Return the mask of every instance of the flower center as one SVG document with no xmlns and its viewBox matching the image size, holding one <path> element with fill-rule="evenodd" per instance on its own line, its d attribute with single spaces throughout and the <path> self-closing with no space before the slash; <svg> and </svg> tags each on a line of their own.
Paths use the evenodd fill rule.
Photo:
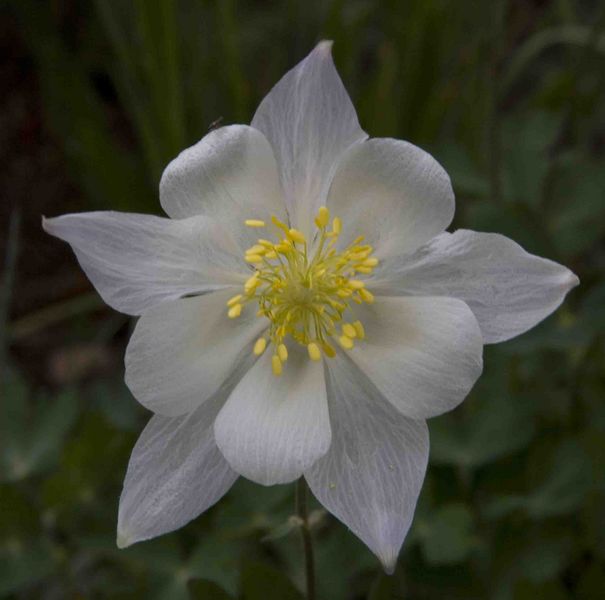
<svg viewBox="0 0 605 600">
<path fill-rule="evenodd" d="M 329 209 L 321 206 L 315 219 L 318 231 L 311 249 L 301 231 L 290 228 L 273 216 L 271 220 L 277 241 L 261 239 L 245 252 L 245 261 L 254 267 L 254 273 L 245 283 L 243 293 L 236 295 L 227 302 L 229 318 L 238 318 L 246 304 L 256 302 L 258 306 L 258 316 L 267 318 L 270 323 L 267 333 L 256 341 L 253 351 L 257 356 L 264 352 L 268 344 L 273 346 L 272 367 L 275 375 L 279 375 L 288 356 L 287 342 L 292 340 L 306 347 L 311 360 L 320 360 L 323 354 L 330 358 L 336 356 L 331 341 L 334 336 L 343 348 L 351 350 L 356 340 L 362 340 L 365 335 L 362 323 L 354 319 L 352 303 L 373 303 L 374 297 L 357 276 L 370 274 L 379 261 L 371 256 L 373 247 L 362 244 L 363 236 L 357 238 L 340 253 L 335 246 L 342 229 L 340 218 L 335 217 L 330 224 Z M 251 219 L 244 222 L 248 227 L 266 228 L 264 221 Z"/>
</svg>

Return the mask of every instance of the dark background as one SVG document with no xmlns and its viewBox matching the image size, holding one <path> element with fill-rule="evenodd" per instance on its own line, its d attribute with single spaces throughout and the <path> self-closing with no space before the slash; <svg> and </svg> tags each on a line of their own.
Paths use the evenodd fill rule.
<svg viewBox="0 0 605 600">
<path fill-rule="evenodd" d="M 102 305 L 65 244 L 41 232 L 40 217 L 75 211 L 110 209 L 159 213 L 157 186 L 163 168 L 180 150 L 198 140 L 220 116 L 223 124 L 249 122 L 256 106 L 272 85 L 322 38 L 334 39 L 335 61 L 369 135 L 404 138 L 431 151 L 451 174 L 457 196 L 456 226 L 505 233 L 533 252 L 570 266 L 582 280 L 557 313 L 527 335 L 486 350 L 484 375 L 467 401 L 453 413 L 431 421 L 431 462 L 413 526 L 393 578 L 382 576 L 376 558 L 340 524 L 314 507 L 320 597 L 324 600 L 447 599 L 492 598 L 496 600 L 602 598 L 605 587 L 605 25 L 603 2 L 556 0 L 285 1 L 186 0 L 58 1 L 11 0 L 0 3 L 0 201 L 3 284 L 0 300 L 0 596 L 11 598 L 192 598 L 297 599 L 302 580 L 300 539 L 287 523 L 293 511 L 293 486 L 265 488 L 242 481 L 214 508 L 181 531 L 119 552 L 115 546 L 117 503 L 129 453 L 148 416 L 124 387 L 122 357 L 132 322 Z"/>
</svg>

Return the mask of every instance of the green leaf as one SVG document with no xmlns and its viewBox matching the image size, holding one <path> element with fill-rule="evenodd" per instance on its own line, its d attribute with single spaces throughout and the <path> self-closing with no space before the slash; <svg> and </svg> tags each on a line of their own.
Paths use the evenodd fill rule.
<svg viewBox="0 0 605 600">
<path fill-rule="evenodd" d="M 8 410 L 2 415 L 0 427 L 3 443 L 0 449 L 0 481 L 17 481 L 45 471 L 52 467 L 58 460 L 64 439 L 78 416 L 78 399 L 74 391 L 66 390 L 54 398 L 41 397 L 37 402 L 29 402 L 26 396 L 28 390 L 16 380 L 7 395 Z"/>
<path fill-rule="evenodd" d="M 578 443 L 572 440 L 567 440 L 558 446 L 552 458 L 547 478 L 535 490 L 525 501 L 525 511 L 532 517 L 540 519 L 569 513 L 581 506 L 592 485 L 592 466 L 590 458 Z"/>
<path fill-rule="evenodd" d="M 55 567 L 54 548 L 47 542 L 43 540 L 36 541 L 30 544 L 26 544 L 20 540 L 6 540 L 0 550 L 0 595 L 14 593 L 21 589 L 34 584 L 51 573 Z"/>
<path fill-rule="evenodd" d="M 605 190 L 605 173 L 601 163 L 581 154 L 576 154 L 567 158 L 557 171 L 552 185 L 554 198 L 552 207 L 546 213 L 548 229 L 557 248 L 563 257 L 575 257 L 587 251 L 601 240 L 605 232 L 605 203 L 603 197 Z"/>
<path fill-rule="evenodd" d="M 188 582 L 191 600 L 233 600 L 233 597 L 226 592 L 217 584 L 211 581 L 200 579 L 195 579 Z"/>
<path fill-rule="evenodd" d="M 540 205 L 545 177 L 549 167 L 548 154 L 549 147 L 554 141 L 559 130 L 561 119 L 561 114 L 539 111 L 510 116 L 503 126 L 503 153 L 505 168 L 505 194 L 514 201 L 536 208 Z"/>
<path fill-rule="evenodd" d="M 244 600 L 303 600 L 301 593 L 297 590 L 284 573 L 266 564 L 258 562 L 245 563 L 241 576 L 241 587 Z"/>
<path fill-rule="evenodd" d="M 228 592 L 234 595 L 237 591 L 236 578 L 235 574 L 239 571 L 243 549 L 243 543 L 239 540 L 227 539 L 218 533 L 213 536 L 205 536 L 201 543 L 196 546 L 187 563 L 187 571 L 193 577 L 207 580 L 219 585 Z"/>
<path fill-rule="evenodd" d="M 570 560 L 573 547 L 571 538 L 566 535 L 548 535 L 535 537 L 526 548 L 522 549 L 519 554 L 519 563 L 521 571 L 528 580 L 534 583 L 543 583 L 553 580 L 560 573 Z"/>
<path fill-rule="evenodd" d="M 398 589 L 397 580 L 392 576 L 388 576 L 384 574 L 380 574 L 374 582 L 368 596 L 368 600 L 395 600 Z"/>
<path fill-rule="evenodd" d="M 437 464 L 448 464 L 474 468 L 487 464 L 514 453 L 527 446 L 533 437 L 535 428 L 532 404 L 524 397 L 516 396 L 508 397 L 503 390 L 496 395 L 485 395 L 475 401 L 473 405 L 474 411 L 461 414 L 446 415 L 430 421 L 431 445 L 431 460 Z"/>
<path fill-rule="evenodd" d="M 558 582 L 550 582 L 538 584 L 527 581 L 521 581 L 515 585 L 513 597 L 513 600 L 534 600 L 538 598 L 542 598 L 550 600 L 567 600 L 568 596 L 563 587 Z"/>
<path fill-rule="evenodd" d="M 438 565 L 453 564 L 462 562 L 469 556 L 475 546 L 473 518 L 471 513 L 465 505 L 459 504 L 450 504 L 436 511 L 425 521 L 419 525 L 419 532 L 423 554 L 429 563 Z"/>
</svg>

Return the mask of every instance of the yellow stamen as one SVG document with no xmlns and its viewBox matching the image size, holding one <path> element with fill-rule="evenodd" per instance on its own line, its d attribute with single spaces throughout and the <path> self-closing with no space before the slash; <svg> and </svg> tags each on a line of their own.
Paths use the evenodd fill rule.
<svg viewBox="0 0 605 600">
<path fill-rule="evenodd" d="M 358 320 L 354 322 L 353 323 L 353 327 L 354 327 L 357 334 L 357 337 L 362 341 L 365 337 L 365 331 L 362 322 Z"/>
<path fill-rule="evenodd" d="M 273 224 L 277 227 L 283 230 L 287 233 L 288 229 L 287 225 L 280 221 L 276 216 L 272 216 L 271 219 Z"/>
<path fill-rule="evenodd" d="M 321 206 L 318 211 L 318 213 L 315 219 L 315 222 L 318 228 L 323 228 L 328 225 L 330 216 L 329 210 L 326 206 Z"/>
<path fill-rule="evenodd" d="M 288 234 L 289 239 L 295 242 L 303 244 L 306 242 L 304 235 L 299 231 L 295 229 L 289 229 Z"/>
<path fill-rule="evenodd" d="M 357 330 L 352 324 L 346 323 L 342 325 L 342 331 L 344 335 L 350 338 L 355 338 L 357 335 Z"/>
<path fill-rule="evenodd" d="M 278 345 L 277 349 L 277 353 L 279 357 L 282 362 L 286 362 L 288 358 L 288 352 L 287 348 L 285 344 L 282 343 Z"/>
<path fill-rule="evenodd" d="M 236 304 L 238 304 L 243 297 L 241 294 L 237 294 L 239 295 L 234 296 L 228 300 L 226 304 L 228 307 L 232 307 Z"/>
<path fill-rule="evenodd" d="M 228 311 L 228 315 L 231 319 L 239 317 L 242 311 L 242 305 L 240 304 L 234 304 Z"/>
<path fill-rule="evenodd" d="M 282 362 L 279 356 L 273 354 L 272 359 L 272 370 L 275 376 L 279 376 L 281 374 L 282 370 Z"/>
<path fill-rule="evenodd" d="M 362 300 L 367 303 L 370 304 L 374 302 L 374 296 L 372 293 L 365 289 L 360 289 L 358 292 Z"/>
<path fill-rule="evenodd" d="M 261 337 L 256 342 L 253 349 L 254 354 L 258 356 L 262 354 L 264 351 L 266 347 L 267 343 L 266 344 L 266 339 Z"/>
<path fill-rule="evenodd" d="M 314 342 L 310 342 L 307 346 L 308 353 L 311 360 L 315 361 L 319 361 L 321 358 L 321 352 L 319 346 Z"/>
<path fill-rule="evenodd" d="M 246 220 L 245 221 L 245 225 L 249 227 L 254 227 L 258 228 L 263 227 L 265 226 L 265 222 L 261 220 L 253 219 L 248 219 Z"/>
<path fill-rule="evenodd" d="M 342 221 L 337 217 L 332 217 L 327 207 L 321 206 L 315 217 L 316 233 L 310 234 L 311 245 L 300 230 L 292 228 L 272 215 L 270 231 L 276 232 L 274 240 L 260 239 L 244 252 L 244 261 L 254 266 L 254 271 L 244 284 L 242 292 L 227 301 L 227 313 L 230 318 L 238 317 L 247 303 L 254 302 L 256 315 L 268 321 L 267 333 L 254 342 L 253 353 L 260 356 L 272 344 L 271 359 L 273 374 L 280 375 L 288 358 L 288 343 L 296 343 L 306 347 L 310 359 L 315 361 L 336 356 L 334 342 L 348 350 L 365 338 L 364 326 L 354 317 L 357 304 L 374 302 L 374 297 L 367 288 L 362 275 L 371 273 L 379 261 L 371 256 L 373 250 L 370 245 L 362 245 L 364 237 L 359 236 L 343 248 L 337 247 L 337 238 L 342 231 Z M 252 219 L 245 222 L 251 226 L 263 226 L 264 222 Z"/>
<path fill-rule="evenodd" d="M 354 345 L 354 340 L 345 335 L 341 335 L 343 336 L 340 336 L 339 341 L 340 345 L 345 349 L 352 349 Z"/>
<path fill-rule="evenodd" d="M 336 353 L 333 347 L 328 344 L 328 343 L 324 342 L 322 345 L 322 348 L 325 354 L 330 358 L 334 358 L 336 355 Z"/>
</svg>

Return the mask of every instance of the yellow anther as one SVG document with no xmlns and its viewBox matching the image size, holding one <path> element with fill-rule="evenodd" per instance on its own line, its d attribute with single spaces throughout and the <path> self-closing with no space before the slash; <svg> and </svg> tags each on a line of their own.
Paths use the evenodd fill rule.
<svg viewBox="0 0 605 600">
<path fill-rule="evenodd" d="M 310 359 L 315 361 L 336 356 L 335 342 L 348 350 L 366 336 L 360 321 L 350 322 L 350 313 L 353 303 L 373 302 L 374 297 L 366 288 L 361 274 L 370 274 L 379 261 L 371 256 L 373 250 L 370 245 L 362 245 L 363 236 L 359 236 L 343 248 L 338 247 L 337 239 L 342 230 L 342 223 L 338 217 L 332 217 L 327 207 L 321 206 L 315 216 L 316 231 L 312 238 L 316 243 L 309 245 L 302 231 L 289 226 L 272 215 L 271 220 L 275 240 L 260 239 L 244 252 L 244 260 L 254 266 L 254 271 L 244 284 L 242 293 L 227 301 L 229 317 L 234 318 L 240 315 L 245 305 L 253 300 L 257 302 L 256 315 L 268 320 L 268 332 L 253 343 L 253 354 L 260 355 L 268 351 L 266 346 L 273 345 L 270 355 L 273 373 L 280 375 L 288 358 L 287 340 L 305 346 Z M 249 220 L 250 226 L 263 226 L 263 221 Z"/>
<path fill-rule="evenodd" d="M 242 305 L 240 304 L 234 304 L 228 311 L 228 317 L 232 319 L 235 318 L 239 317 L 242 311 Z"/>
<path fill-rule="evenodd" d="M 352 324 L 346 323 L 342 325 L 342 331 L 344 335 L 350 338 L 355 338 L 357 335 L 357 330 Z"/>
<path fill-rule="evenodd" d="M 287 361 L 288 357 L 288 351 L 286 345 L 282 343 L 280 343 L 277 348 L 277 353 L 282 363 Z"/>
<path fill-rule="evenodd" d="M 263 259 L 261 255 L 255 254 L 246 254 L 244 260 L 248 263 L 254 264 L 261 263 L 262 263 Z"/>
<path fill-rule="evenodd" d="M 244 285 L 245 288 L 253 287 L 257 286 L 260 282 L 259 278 L 260 274 L 257 270 L 251 277 L 247 279 Z"/>
<path fill-rule="evenodd" d="M 338 340 L 340 344 L 344 349 L 352 349 L 354 345 L 354 343 L 353 339 L 345 335 L 341 335 Z"/>
<path fill-rule="evenodd" d="M 272 358 L 272 369 L 273 373 L 275 376 L 279 376 L 281 374 L 282 370 L 282 362 L 279 356 L 277 355 L 273 355 Z"/>
<path fill-rule="evenodd" d="M 289 229 L 287 234 L 289 239 L 294 242 L 300 243 L 302 244 L 306 242 L 304 235 L 298 230 L 294 229 L 290 228 L 292 229 Z"/>
<path fill-rule="evenodd" d="M 287 225 L 280 221 L 276 216 L 272 216 L 271 219 L 272 223 L 277 227 L 283 230 L 287 233 L 288 229 Z"/>
<path fill-rule="evenodd" d="M 266 249 L 263 245 L 257 244 L 246 250 L 246 254 L 252 254 L 250 255 L 258 254 L 260 255 L 265 253 Z"/>
<path fill-rule="evenodd" d="M 330 216 L 329 210 L 326 206 L 321 206 L 318 211 L 317 215 L 315 219 L 315 222 L 318 228 L 323 228 L 328 225 Z"/>
<path fill-rule="evenodd" d="M 265 222 L 261 220 L 253 219 L 249 219 L 245 220 L 245 225 L 249 227 L 257 227 L 257 228 L 265 226 Z"/>
<path fill-rule="evenodd" d="M 232 307 L 236 304 L 238 304 L 243 297 L 242 294 L 238 294 L 229 299 L 226 304 L 228 307 Z"/>
<path fill-rule="evenodd" d="M 367 303 L 370 304 L 374 302 L 374 296 L 372 293 L 365 289 L 360 289 L 358 292 L 362 300 Z"/>
<path fill-rule="evenodd" d="M 332 346 L 325 342 L 323 343 L 322 344 L 322 348 L 327 357 L 332 358 L 336 357 L 336 352 Z"/>
<path fill-rule="evenodd" d="M 319 361 L 321 358 L 321 352 L 319 347 L 316 342 L 312 342 L 307 345 L 307 347 L 308 353 L 311 360 L 315 361 Z"/>
<path fill-rule="evenodd" d="M 258 356 L 262 354 L 263 353 L 265 349 L 267 344 L 266 339 L 261 337 L 256 342 L 253 350 L 254 354 Z"/>
<path fill-rule="evenodd" d="M 354 327 L 357 334 L 357 337 L 362 341 L 365 337 L 365 330 L 361 321 L 357 320 L 358 321 L 353 322 L 353 327 Z"/>
</svg>

